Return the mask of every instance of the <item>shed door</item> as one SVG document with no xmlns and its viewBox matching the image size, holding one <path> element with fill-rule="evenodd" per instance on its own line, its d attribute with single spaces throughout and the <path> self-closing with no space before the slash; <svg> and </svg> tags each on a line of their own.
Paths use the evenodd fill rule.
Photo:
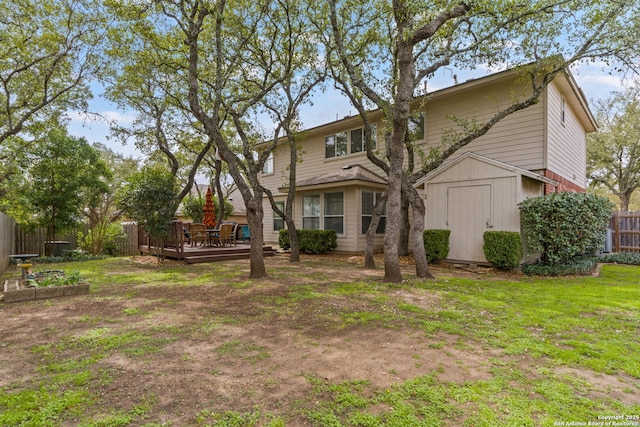
<svg viewBox="0 0 640 427">
<path fill-rule="evenodd" d="M 473 186 L 449 187 L 447 191 L 447 226 L 451 230 L 450 241 L 450 250 L 447 258 L 454 260 L 478 262 L 486 262 L 483 250 L 483 233 L 492 227 L 491 210 L 491 185 L 477 185 Z"/>
</svg>

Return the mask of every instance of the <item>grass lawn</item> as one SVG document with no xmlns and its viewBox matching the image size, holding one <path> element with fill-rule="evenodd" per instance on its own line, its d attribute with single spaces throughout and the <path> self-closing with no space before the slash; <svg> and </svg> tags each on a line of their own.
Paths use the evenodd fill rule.
<svg viewBox="0 0 640 427">
<path fill-rule="evenodd" d="M 269 279 L 249 281 L 247 260 L 195 265 L 172 263 L 159 265 L 128 258 L 55 265 L 67 272 L 77 270 L 91 283 L 90 295 L 0 305 L 0 426 L 497 426 L 640 425 L 640 266 L 604 265 L 599 277 L 535 278 L 434 269 L 437 281 L 414 280 L 409 269 L 402 285 L 380 283 L 381 270 L 373 272 L 337 259 L 306 257 L 297 266 L 280 257 L 266 259 Z M 19 275 L 15 269 L 1 278 Z"/>
</svg>

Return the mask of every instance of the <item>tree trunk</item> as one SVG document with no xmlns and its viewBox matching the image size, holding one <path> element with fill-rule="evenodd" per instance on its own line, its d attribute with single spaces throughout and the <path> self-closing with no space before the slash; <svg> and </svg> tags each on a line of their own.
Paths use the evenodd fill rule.
<svg viewBox="0 0 640 427">
<path fill-rule="evenodd" d="M 411 184 L 407 179 L 404 187 L 407 194 L 409 203 L 411 204 L 413 215 L 413 220 L 411 236 L 413 253 L 416 269 L 416 276 L 420 278 L 424 278 L 435 279 L 429 270 L 425 251 L 423 235 L 425 211 L 426 211 L 424 203 L 417 190 Z"/>
<path fill-rule="evenodd" d="M 413 47 L 406 34 L 409 24 L 408 22 L 399 22 L 396 38 L 397 46 L 397 61 L 398 69 L 397 92 L 393 109 L 391 122 L 392 130 L 390 137 L 386 139 L 387 144 L 386 151 L 389 162 L 387 216 L 387 224 L 384 243 L 385 257 L 385 281 L 396 283 L 402 281 L 402 276 L 400 271 L 398 245 L 399 245 L 402 197 L 402 182 L 404 174 L 403 168 L 405 137 L 408 130 L 408 122 L 410 114 L 410 105 L 413 95 L 413 85 L 415 72 L 413 56 Z"/>
<path fill-rule="evenodd" d="M 297 238 L 297 234 L 295 224 L 291 216 L 287 215 L 286 221 L 288 230 L 290 247 L 290 255 L 289 262 L 300 262 L 300 254 L 299 243 Z"/>
<path fill-rule="evenodd" d="M 388 180 L 387 219 L 384 240 L 384 260 L 385 270 L 384 281 L 394 283 L 398 283 L 402 281 L 402 276 L 399 262 L 398 247 L 400 226 L 401 206 L 401 185 L 403 173 L 402 167 L 403 155 L 403 145 L 404 135 L 401 139 L 398 134 L 402 133 L 402 125 L 401 121 L 394 117 L 392 134 L 386 139 L 388 143 L 386 151 L 390 166 Z M 394 112 L 394 116 L 399 115 Z"/>
<path fill-rule="evenodd" d="M 263 278 L 267 276 L 266 268 L 264 263 L 263 242 L 263 219 L 264 215 L 262 205 L 262 194 L 252 197 L 247 206 L 247 219 L 250 229 L 251 236 L 250 245 L 250 278 L 255 279 Z"/>
<path fill-rule="evenodd" d="M 625 191 L 624 191 L 617 194 L 619 198 L 620 202 L 620 211 L 625 212 L 629 211 L 629 209 L 630 199 L 633 192 L 633 190 L 629 191 L 629 190 Z"/>
<path fill-rule="evenodd" d="M 408 195 L 402 190 L 401 213 L 400 223 L 399 238 L 399 243 L 398 252 L 399 256 L 408 256 L 409 252 L 410 232 L 412 228 L 409 219 L 409 206 Z"/>
<path fill-rule="evenodd" d="M 216 218 L 216 223 L 221 224 L 224 218 L 225 206 L 224 199 L 222 191 L 221 182 L 220 178 L 222 169 L 222 163 L 221 159 L 217 158 L 215 160 L 215 166 L 214 187 L 217 194 L 218 204 L 218 214 Z"/>
<path fill-rule="evenodd" d="M 374 257 L 374 248 L 376 233 L 380 218 L 384 210 L 387 198 L 387 193 L 385 192 L 376 202 L 373 209 L 372 220 L 367 230 L 365 238 L 364 265 L 366 269 L 375 269 L 376 267 Z"/>
<path fill-rule="evenodd" d="M 289 191 L 287 197 L 285 208 L 285 220 L 287 224 L 289 234 L 290 250 L 290 262 L 300 262 L 300 255 L 299 244 L 294 220 L 293 219 L 293 204 L 295 196 L 297 175 L 297 165 L 298 159 L 296 141 L 289 133 L 290 154 L 289 171 Z"/>
</svg>

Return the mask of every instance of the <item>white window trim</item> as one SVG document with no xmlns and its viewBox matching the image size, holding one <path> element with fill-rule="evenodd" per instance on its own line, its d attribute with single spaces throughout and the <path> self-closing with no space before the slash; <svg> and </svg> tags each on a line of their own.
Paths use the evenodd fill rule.
<svg viewBox="0 0 640 427">
<path fill-rule="evenodd" d="M 325 222 L 325 218 L 342 218 L 342 232 L 336 232 L 338 236 L 346 236 L 345 194 L 344 191 L 329 191 L 331 190 L 323 192 L 306 194 L 302 195 L 302 229 L 310 229 L 304 227 L 305 219 L 310 218 L 318 218 L 318 230 L 327 230 Z M 342 194 L 342 213 L 339 215 L 329 215 L 325 213 L 325 208 L 326 204 L 325 199 L 326 194 L 335 194 L 337 193 Z M 313 197 L 316 196 L 319 198 L 319 216 L 305 216 L 304 208 L 305 204 L 304 201 L 305 197 Z"/>
<path fill-rule="evenodd" d="M 333 134 L 325 136 L 324 143 L 324 150 L 325 160 L 332 160 L 354 155 L 362 155 L 364 152 L 366 155 L 366 149 L 364 146 L 364 128 L 365 127 L 361 126 L 356 128 L 352 128 L 342 132 L 337 132 Z M 334 148 L 334 154 L 337 147 L 337 136 L 341 134 L 345 134 L 346 150 L 345 155 L 335 155 L 331 157 L 327 157 L 326 153 L 327 141 L 330 138 L 334 138 L 335 143 Z M 352 140 L 351 136 L 352 132 L 357 130 L 360 130 L 362 134 L 363 144 L 363 149 L 360 151 L 352 152 Z M 374 150 L 377 146 L 377 132 L 378 132 L 376 123 L 371 124 L 373 134 L 374 144 Z"/>
<path fill-rule="evenodd" d="M 337 235 L 344 236 L 345 234 L 345 216 L 344 212 L 345 208 L 344 191 L 328 191 L 323 193 L 322 202 L 323 206 L 321 206 L 322 210 L 322 226 L 324 230 L 327 230 L 326 223 L 326 218 L 342 218 L 342 232 L 336 231 Z M 325 211 L 327 205 L 325 201 L 328 194 L 341 194 L 342 198 L 342 210 L 341 214 L 334 214 L 328 215 Z"/>
<path fill-rule="evenodd" d="M 273 153 L 270 153 L 262 168 L 262 175 L 270 175 L 274 174 L 274 157 Z"/>
</svg>

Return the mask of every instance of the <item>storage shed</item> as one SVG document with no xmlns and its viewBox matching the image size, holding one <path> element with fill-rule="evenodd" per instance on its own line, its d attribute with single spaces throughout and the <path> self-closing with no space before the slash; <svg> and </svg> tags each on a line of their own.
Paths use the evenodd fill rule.
<svg viewBox="0 0 640 427">
<path fill-rule="evenodd" d="M 416 188 L 423 188 L 426 208 L 425 229 L 450 229 L 451 233 L 449 242 L 450 248 L 447 260 L 454 262 L 473 263 L 487 263 L 483 251 L 483 233 L 488 230 L 521 232 L 518 204 L 526 198 L 542 195 L 544 191 L 544 184 L 559 185 L 555 181 L 530 171 L 526 170 L 470 152 L 466 152 L 427 175 L 415 184 Z"/>
</svg>

